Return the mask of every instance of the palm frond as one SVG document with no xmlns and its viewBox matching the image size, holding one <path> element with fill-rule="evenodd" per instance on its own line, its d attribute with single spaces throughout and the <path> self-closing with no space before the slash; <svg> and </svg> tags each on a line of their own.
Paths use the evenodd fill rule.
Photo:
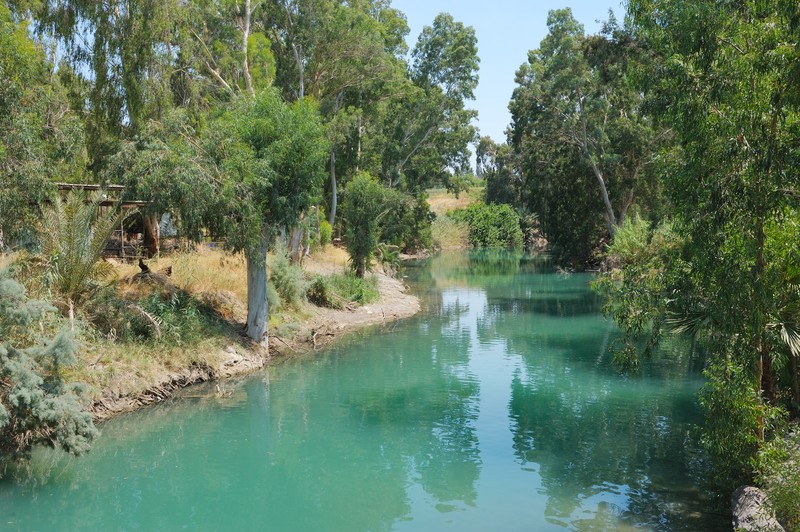
<svg viewBox="0 0 800 532">
<path fill-rule="evenodd" d="M 708 325 L 709 317 L 706 309 L 697 309 L 681 313 L 670 312 L 665 319 L 665 323 L 668 329 L 672 333 L 687 333 L 691 335 L 695 335 Z"/>
<path fill-rule="evenodd" d="M 111 270 L 100 262 L 103 251 L 114 230 L 122 220 L 123 216 L 116 207 L 102 213 L 99 208 L 102 197 L 98 194 L 88 197 L 85 193 L 72 191 L 68 194 L 65 200 L 56 197 L 52 210 L 45 213 L 40 239 L 41 248 L 44 261 L 49 265 L 49 276 L 52 288 L 68 301 L 79 302 L 99 280 L 107 279 Z"/>
</svg>

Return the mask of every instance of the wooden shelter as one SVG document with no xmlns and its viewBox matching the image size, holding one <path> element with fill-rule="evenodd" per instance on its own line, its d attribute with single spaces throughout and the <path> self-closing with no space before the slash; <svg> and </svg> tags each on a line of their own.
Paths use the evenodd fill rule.
<svg viewBox="0 0 800 532">
<path fill-rule="evenodd" d="M 116 208 L 122 211 L 138 209 L 147 205 L 150 202 L 139 200 L 120 200 L 127 186 L 113 184 L 109 185 L 70 183 L 56 183 L 58 189 L 62 194 L 77 190 L 82 191 L 101 191 L 105 193 L 99 204 L 102 209 Z M 127 216 L 122 216 L 120 222 L 120 228 L 114 232 L 106 247 L 105 256 L 111 255 L 126 259 L 133 259 L 141 257 L 138 244 L 128 244 L 132 240 L 130 232 L 126 231 L 124 222 Z"/>
</svg>

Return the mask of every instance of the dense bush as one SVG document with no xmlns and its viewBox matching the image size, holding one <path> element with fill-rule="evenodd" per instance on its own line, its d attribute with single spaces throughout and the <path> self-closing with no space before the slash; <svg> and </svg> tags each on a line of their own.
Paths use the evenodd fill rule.
<svg viewBox="0 0 800 532">
<path fill-rule="evenodd" d="M 362 277 L 370 267 L 371 260 L 376 250 L 380 237 L 381 219 L 387 211 L 386 200 L 387 194 L 382 185 L 369 175 L 362 173 L 354 178 L 346 187 L 341 208 L 341 215 L 345 227 L 344 242 L 351 257 L 353 267 L 357 276 Z"/>
<path fill-rule="evenodd" d="M 304 302 L 307 285 L 303 276 L 303 272 L 301 267 L 292 264 L 283 249 L 278 249 L 273 257 L 272 255 L 268 260 L 269 272 L 269 281 L 280 297 L 281 304 L 273 307 L 274 309 L 280 307 L 292 307 L 297 308 Z"/>
<path fill-rule="evenodd" d="M 200 302 L 187 292 L 175 290 L 158 290 L 152 286 L 141 290 L 137 297 L 120 297 L 117 287 L 110 287 L 99 294 L 91 302 L 92 312 L 89 318 L 95 328 L 104 335 L 126 342 L 150 341 L 179 346 L 198 341 L 208 336 L 210 330 L 220 327 L 220 318 L 209 306 Z"/>
<path fill-rule="evenodd" d="M 379 298 L 379 292 L 377 286 L 377 281 L 376 277 L 360 278 L 351 272 L 345 274 L 326 276 L 317 276 L 311 283 L 307 292 L 308 298 L 314 305 L 337 309 L 342 309 L 353 303 L 360 305 L 371 303 Z"/>
<path fill-rule="evenodd" d="M 319 245 L 323 248 L 332 242 L 332 238 L 333 230 L 331 224 L 327 220 L 323 220 L 320 222 L 319 233 Z"/>
<path fill-rule="evenodd" d="M 497 247 L 516 248 L 522 247 L 524 240 L 520 225 L 519 215 L 507 204 L 495 204 L 475 203 L 466 208 L 455 211 L 452 215 L 456 221 L 465 221 L 469 226 L 469 242 L 471 246 L 478 248 L 493 248 Z"/>
<path fill-rule="evenodd" d="M 787 530 L 800 530 L 800 429 L 796 426 L 786 433 L 780 435 L 763 445 L 758 455 L 757 464 L 758 481 L 768 493 L 770 503 L 778 518 Z"/>
<path fill-rule="evenodd" d="M 12 461 L 28 457 L 33 447 L 40 444 L 60 448 L 75 455 L 88 451 L 98 433 L 93 423 L 91 414 L 82 410 L 79 398 L 82 392 L 81 387 L 64 383 L 62 370 L 74 364 L 77 347 L 69 333 L 64 330 L 45 342 L 36 341 L 30 331 L 33 322 L 41 319 L 54 309 L 40 301 L 28 300 L 23 287 L 4 272 L 0 272 L 0 362 L 0 461 Z"/>
</svg>

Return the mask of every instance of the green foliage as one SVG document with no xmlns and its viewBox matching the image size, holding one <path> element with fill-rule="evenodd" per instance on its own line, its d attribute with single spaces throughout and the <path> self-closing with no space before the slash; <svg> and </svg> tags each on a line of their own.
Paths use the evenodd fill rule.
<svg viewBox="0 0 800 532">
<path fill-rule="evenodd" d="M 503 247 L 516 249 L 523 247 L 524 241 L 518 214 L 508 204 L 495 204 L 475 203 L 465 209 L 457 210 L 451 215 L 455 220 L 467 222 L 469 229 L 469 242 L 471 246 L 478 248 L 490 248 Z"/>
<path fill-rule="evenodd" d="M 509 168 L 509 157 L 497 148 L 496 164 L 488 176 L 487 191 L 489 199 L 502 198 L 536 215 L 551 246 L 555 260 L 560 263 L 585 264 L 597 250 L 603 237 L 613 237 L 619 226 L 624 226 L 627 210 L 634 204 L 647 213 L 660 205 L 661 196 L 657 181 L 656 157 L 670 136 L 659 129 L 645 110 L 643 95 L 631 82 L 642 68 L 650 63 L 650 52 L 637 41 L 632 28 L 619 26 L 612 14 L 600 35 L 587 36 L 569 9 L 551 11 L 548 16 L 548 34 L 516 73 L 517 85 L 509 105 L 512 115 L 509 143 L 513 152 L 510 164 L 518 169 L 519 175 Z"/>
<path fill-rule="evenodd" d="M 116 286 L 111 286 L 99 292 L 92 298 L 90 308 L 87 312 L 88 318 L 96 330 L 110 338 L 124 342 L 150 342 L 161 345 L 178 346 L 189 345 L 208 337 L 211 332 L 221 329 L 221 320 L 210 307 L 197 301 L 193 296 L 184 291 L 171 289 L 156 289 L 157 285 L 134 298 L 128 297 L 120 297 Z"/>
<path fill-rule="evenodd" d="M 364 278 L 356 276 L 352 271 L 344 274 L 325 276 L 316 276 L 311 283 L 307 292 L 308 300 L 318 306 L 339 309 L 347 308 L 352 303 L 363 305 L 377 301 L 380 295 L 375 277 L 368 277 Z"/>
<path fill-rule="evenodd" d="M 74 454 L 87 452 L 98 433 L 93 424 L 91 414 L 82 410 L 79 397 L 83 390 L 78 386 L 64 383 L 62 371 L 75 363 L 76 345 L 70 334 L 63 331 L 43 342 L 34 340 L 30 330 L 36 321 L 44 319 L 45 314 L 54 310 L 43 302 L 28 300 L 23 287 L 8 276 L 8 272 L 0 271 L 0 362 L 0 461 L 12 461 L 27 458 L 35 445 L 57 447 Z"/>
<path fill-rule="evenodd" d="M 328 245 L 332 242 L 332 238 L 333 230 L 331 224 L 326 220 L 321 220 L 319 228 L 319 243 L 322 248 Z"/>
<path fill-rule="evenodd" d="M 796 425 L 783 432 L 778 434 L 772 439 L 766 442 L 759 451 L 757 461 L 757 481 L 767 492 L 770 505 L 775 512 L 779 520 L 787 530 L 800 530 L 800 430 Z"/>
<path fill-rule="evenodd" d="M 16 23 L 4 2 L 0 7 L 0 248 L 31 243 L 34 235 L 32 230 L 40 213 L 40 206 L 53 192 L 52 179 L 68 180 L 81 175 L 85 162 L 84 127 L 78 116 L 71 112 L 66 101 L 66 97 L 57 77 L 49 75 L 47 62 L 40 48 L 31 40 L 28 25 Z"/>
<path fill-rule="evenodd" d="M 369 269 L 371 260 L 376 250 L 380 235 L 380 226 L 381 218 L 386 214 L 386 194 L 383 187 L 373 178 L 366 174 L 360 173 L 346 187 L 341 210 L 342 218 L 345 227 L 344 242 L 351 257 L 352 267 L 358 277 L 364 277 L 365 272 Z"/>
<path fill-rule="evenodd" d="M 276 71 L 276 63 L 271 48 L 271 41 L 262 33 L 252 33 L 248 39 L 248 48 L 247 53 L 250 66 L 250 70 L 255 90 L 262 90 L 271 86 L 275 79 Z"/>
<path fill-rule="evenodd" d="M 46 211 L 40 236 L 41 257 L 47 268 L 46 278 L 49 288 L 69 303 L 78 304 L 88 295 L 99 287 L 101 281 L 109 278 L 112 273 L 111 266 L 100 260 L 104 249 L 112 233 L 119 224 L 121 215 L 114 208 L 102 213 L 99 204 L 99 197 L 89 199 L 84 193 L 70 192 L 64 201 L 56 197 L 52 210 Z"/>
<path fill-rule="evenodd" d="M 641 228 L 622 238 L 617 254 L 623 268 L 618 286 L 606 285 L 616 302 L 611 312 L 627 332 L 636 333 L 648 323 L 662 323 L 674 331 L 695 334 L 707 352 L 706 385 L 700 398 L 707 415 L 704 443 L 712 456 L 719 485 L 726 490 L 751 477 L 753 458 L 777 422 L 799 402 L 797 361 L 792 352 L 798 324 L 796 271 L 798 262 L 796 192 L 800 176 L 796 169 L 796 139 L 798 128 L 798 49 L 784 45 L 797 39 L 797 6 L 792 3 L 743 1 L 734 6 L 711 1 L 668 0 L 664 2 L 630 1 L 630 13 L 638 38 L 661 57 L 638 75 L 650 97 L 649 106 L 663 125 L 671 128 L 680 147 L 662 157 L 665 189 L 671 210 L 676 249 L 666 254 L 652 244 L 643 245 Z"/>
<path fill-rule="evenodd" d="M 385 191 L 385 202 L 386 216 L 382 219 L 381 238 L 384 242 L 397 246 L 404 251 L 411 253 L 432 247 L 431 223 L 435 216 L 430 210 L 426 193 L 420 193 L 415 196 L 392 189 Z"/>
<path fill-rule="evenodd" d="M 722 359 L 711 364 L 704 373 L 707 381 L 700 395 L 700 402 L 706 414 L 706 420 L 702 442 L 712 458 L 715 483 L 723 492 L 733 487 L 749 481 L 752 477 L 751 457 L 754 457 L 760 441 L 759 435 L 764 433 L 765 413 L 764 406 L 757 395 L 755 383 L 751 372 L 745 367 L 731 359 Z"/>
<path fill-rule="evenodd" d="M 412 52 L 412 61 L 408 78 L 393 79 L 394 97 L 379 106 L 377 119 L 378 141 L 375 145 L 379 159 L 373 172 L 392 188 L 396 187 L 414 193 L 442 184 L 451 189 L 461 186 L 459 176 L 468 172 L 470 152 L 468 146 L 477 139 L 477 130 L 471 123 L 477 112 L 465 108 L 465 101 L 472 99 L 478 79 L 477 40 L 474 29 L 456 21 L 448 13 L 440 13 L 429 26 L 425 26 Z"/>
<path fill-rule="evenodd" d="M 597 279 L 592 286 L 604 297 L 603 314 L 611 317 L 623 329 L 623 337 L 611 346 L 615 362 L 621 366 L 630 369 L 638 369 L 640 351 L 647 358 L 660 341 L 670 310 L 670 289 L 673 277 L 681 272 L 679 253 L 683 242 L 667 221 L 652 229 L 647 221 L 635 216 L 617 232 L 606 253 L 605 264 L 610 271 Z"/>
<path fill-rule="evenodd" d="M 135 339 L 155 339 L 164 345 L 183 346 L 199 340 L 207 336 L 210 329 L 215 327 L 216 321 L 208 309 L 203 307 L 191 296 L 187 292 L 178 291 L 171 294 L 161 294 L 154 292 L 139 302 L 137 306 L 142 312 L 137 312 L 132 316 L 131 325 L 131 333 Z M 153 320 L 158 324 L 156 330 Z"/>
<path fill-rule="evenodd" d="M 303 276 L 303 271 L 301 267 L 291 263 L 284 250 L 279 248 L 273 256 L 268 260 L 269 280 L 279 296 L 283 307 L 293 307 L 297 309 L 305 300 L 305 296 L 307 288 L 307 284 Z"/>
</svg>

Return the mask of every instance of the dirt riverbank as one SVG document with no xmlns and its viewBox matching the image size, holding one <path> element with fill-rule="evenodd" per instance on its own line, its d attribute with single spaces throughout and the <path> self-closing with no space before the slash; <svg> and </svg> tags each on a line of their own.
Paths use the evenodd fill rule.
<svg viewBox="0 0 800 532">
<path fill-rule="evenodd" d="M 130 411 L 168 398 L 177 390 L 193 384 L 222 379 L 255 371 L 277 360 L 324 347 L 349 332 L 373 325 L 379 325 L 414 315 L 420 311 L 419 299 L 407 292 L 407 287 L 398 279 L 376 272 L 377 281 L 380 297 L 376 302 L 351 309 L 338 310 L 305 304 L 300 314 L 302 318 L 292 323 L 292 335 L 270 335 L 268 350 L 250 341 L 243 336 L 230 339 L 217 353 L 208 353 L 199 358 L 210 362 L 192 365 L 176 370 L 166 370 L 156 375 L 141 390 L 123 392 L 116 386 L 105 387 L 95 397 L 90 407 L 96 421 L 102 421 L 117 414 Z M 307 273 L 324 275 L 341 272 L 348 258 L 338 250 L 334 249 L 325 254 L 313 257 L 304 263 L 304 269 Z"/>
</svg>

